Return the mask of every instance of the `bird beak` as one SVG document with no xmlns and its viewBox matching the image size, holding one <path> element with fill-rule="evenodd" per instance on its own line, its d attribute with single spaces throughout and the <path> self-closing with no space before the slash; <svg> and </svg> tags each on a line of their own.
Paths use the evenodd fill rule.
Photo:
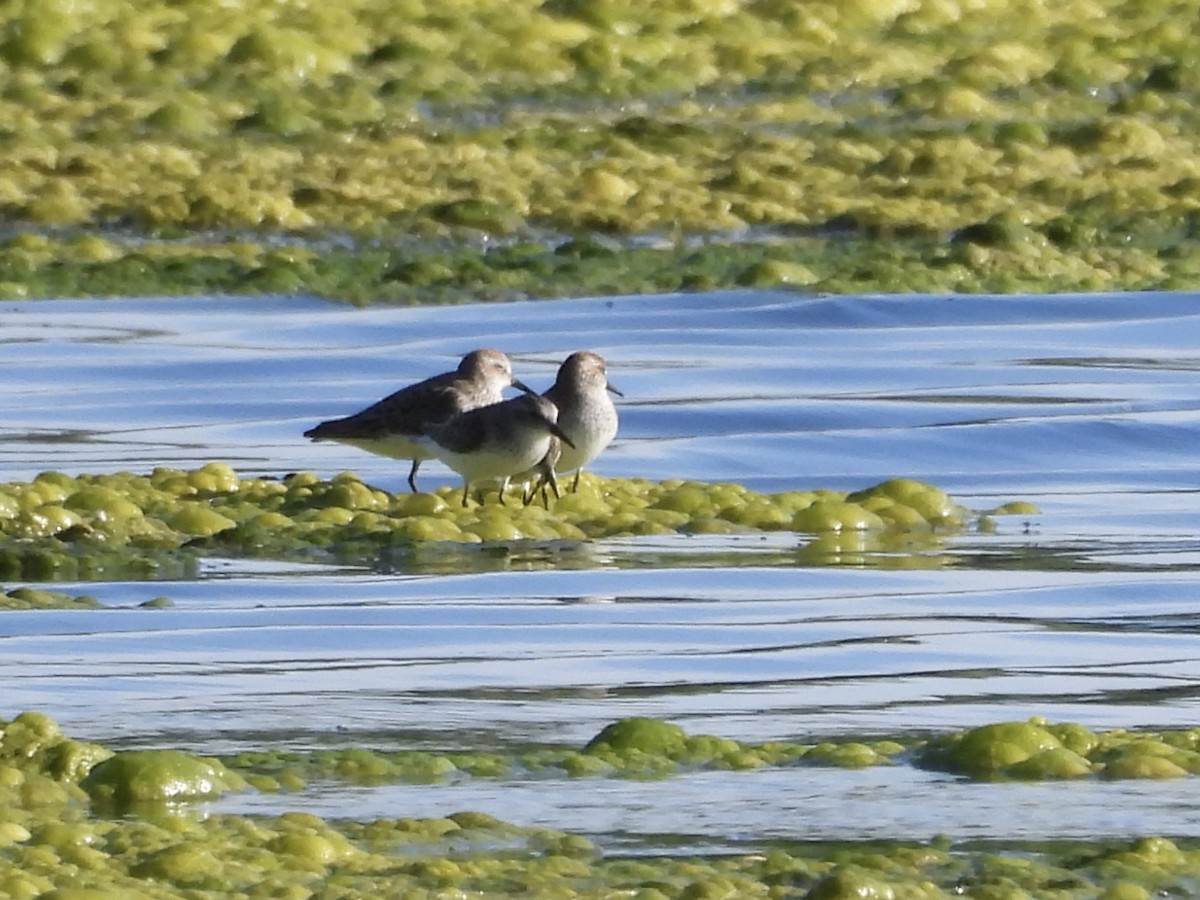
<svg viewBox="0 0 1200 900">
<path fill-rule="evenodd" d="M 550 433 L 569 446 L 573 449 L 576 448 L 574 444 L 561 429 L 556 423 L 547 423 L 549 427 Z"/>
<path fill-rule="evenodd" d="M 514 378 L 511 383 L 512 386 L 527 394 L 533 395 L 537 393 L 521 381 Z"/>
<path fill-rule="evenodd" d="M 610 383 L 606 382 L 606 390 L 618 396 L 624 397 L 623 392 L 619 390 Z"/>
</svg>

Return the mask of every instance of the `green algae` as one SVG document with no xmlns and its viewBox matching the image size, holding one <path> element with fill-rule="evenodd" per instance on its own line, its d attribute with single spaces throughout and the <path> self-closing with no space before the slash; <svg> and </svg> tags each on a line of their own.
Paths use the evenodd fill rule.
<svg viewBox="0 0 1200 900">
<path fill-rule="evenodd" d="M 986 725 L 934 738 L 913 753 L 918 765 L 981 779 L 1051 780 L 1096 777 L 1111 779 L 1158 779 L 1181 778 L 1200 773 L 1200 728 L 1160 733 L 1117 731 L 1095 733 L 1075 723 L 1051 724 L 1040 718 L 1024 722 L 1011 722 Z"/>
<path fill-rule="evenodd" d="M 769 844 L 759 851 L 715 856 L 626 857 L 607 854 L 582 835 L 509 823 L 471 810 L 430 818 L 325 819 L 296 811 L 273 816 L 193 815 L 177 802 L 210 798 L 225 790 L 243 790 L 240 765 L 266 766 L 277 760 L 304 771 L 308 763 L 365 771 L 387 757 L 362 749 L 305 754 L 266 750 L 223 763 L 171 749 L 117 752 L 64 737 L 49 717 L 28 711 L 4 724 L 0 750 L 0 891 L 17 899 L 43 896 L 180 898 L 214 894 L 281 897 L 340 896 L 439 896 L 445 892 L 540 897 L 869 897 L 922 898 L 964 894 L 977 897 L 1055 896 L 1068 900 L 1188 895 L 1200 887 L 1200 845 L 1147 835 L 1120 841 L 978 847 L 941 840 Z M 636 761 L 657 757 L 672 765 L 740 753 L 772 754 L 777 764 L 869 765 L 868 752 L 894 763 L 921 752 L 921 742 L 828 742 L 816 745 L 742 744 L 727 738 L 688 734 L 676 725 L 651 719 L 629 719 L 609 724 L 577 752 L 575 757 Z M 1092 732 L 1076 724 L 1036 721 L 985 726 L 926 742 L 943 754 L 971 746 L 978 756 L 997 744 L 1017 745 L 1034 756 L 1071 747 L 1107 764 L 1130 752 L 1158 760 L 1195 751 L 1200 730 L 1156 733 Z M 62 766 L 53 748 L 74 744 L 79 765 Z M 564 755 L 542 749 L 543 770 L 552 774 Z M 529 777 L 514 765 L 510 775 Z"/>
<path fill-rule="evenodd" d="M 240 776 L 228 770 L 218 760 L 198 757 L 174 749 L 119 752 L 100 762 L 90 769 L 80 784 L 95 803 L 118 810 L 126 809 L 142 804 L 216 798 L 227 792 L 244 789 L 247 785 Z"/>
<path fill-rule="evenodd" d="M 507 779 L 522 777 L 539 779 L 612 777 L 627 778 L 663 777 L 702 769 L 747 770 L 769 765 L 785 765 L 803 759 L 816 765 L 859 767 L 865 763 L 854 749 L 841 756 L 824 745 L 813 748 L 794 743 L 776 742 L 755 745 L 709 735 L 688 735 L 677 725 L 652 719 L 636 718 L 611 723 L 582 748 L 539 747 L 508 755 L 484 752 L 385 751 L 362 748 L 329 749 L 311 752 L 245 752 L 222 759 L 225 764 L 263 791 L 300 790 L 310 783 L 336 781 L 358 785 L 451 783 L 470 778 Z M 903 746 L 895 742 L 878 742 L 871 761 L 885 763 L 887 755 L 902 752 Z"/>
<path fill-rule="evenodd" d="M 974 291 L 1181 288 L 1197 283 L 1197 81 L 1190 65 L 1200 40 L 1182 25 L 1197 13 L 1195 0 L 1165 6 L 1116 0 L 1053 5 L 806 4 L 802 11 L 771 2 L 652 4 L 464 0 L 451 11 L 415 0 L 399 14 L 387 0 L 353 0 L 328 11 L 289 5 L 94 2 L 0 9 L 0 63 L 4 68 L 0 211 L 23 232 L 0 244 L 0 297 L 306 290 L 365 303 L 747 287 L 788 287 L 822 291 Z"/>
<path fill-rule="evenodd" d="M 1181 778 L 1200 773 L 1200 729 L 1161 732 L 1093 732 L 1075 723 L 1050 723 L 1043 720 L 998 723 L 929 738 L 824 741 L 813 744 L 784 741 L 748 743 L 713 735 L 692 735 L 676 724 L 637 716 L 608 724 L 581 748 L 543 747 L 512 753 L 344 748 L 310 752 L 280 751 L 245 752 L 222 759 L 223 763 L 263 791 L 302 790 L 308 783 L 337 781 L 358 785 L 451 783 L 471 778 L 663 778 L 696 771 L 748 771 L 766 767 L 809 766 L 860 769 L 874 766 L 913 765 L 982 780 L 1058 781 L 1084 778 L 1129 779 Z"/>
<path fill-rule="evenodd" d="M 606 750 L 619 755 L 636 752 L 673 758 L 684 752 L 688 738 L 686 732 L 679 726 L 659 720 L 646 718 L 629 718 L 608 725 L 585 746 L 584 752 L 600 753 Z"/>
<path fill-rule="evenodd" d="M 1162 838 L 1142 839 L 1088 849 L 1044 847 L 1024 850 L 1021 859 L 994 852 L 898 842 L 834 848 L 803 844 L 717 857 L 605 858 L 578 836 L 516 827 L 468 812 L 436 820 L 379 819 L 363 823 L 337 822 L 291 813 L 279 817 L 251 819 L 220 815 L 168 829 L 141 821 L 114 822 L 92 834 L 90 843 L 49 842 L 51 834 L 16 844 L 0 862 L 0 884 L 13 898 L 114 896 L 167 898 L 224 895 L 288 897 L 436 896 L 628 897 L 655 898 L 899 898 L 1052 896 L 1070 900 L 1101 896 L 1111 899 L 1189 893 L 1200 851 Z"/>
<path fill-rule="evenodd" d="M 71 595 L 64 593 L 23 586 L 0 591 L 0 610 L 45 609 L 93 609 L 102 607 L 100 601 L 89 595 Z"/>
<path fill-rule="evenodd" d="M 633 237 L 617 240 L 600 256 L 574 256 L 577 241 L 541 232 L 529 235 L 520 246 L 537 245 L 517 264 L 501 252 L 502 239 L 480 250 L 473 238 L 436 238 L 385 250 L 374 237 L 349 250 L 334 242 L 293 236 L 161 239 L 111 234 L 96 240 L 108 247 L 103 258 L 92 260 L 77 256 L 78 238 L 38 237 L 44 249 L 33 255 L 20 248 L 31 236 L 0 242 L 0 299 L 219 294 L 309 293 L 360 304 L 440 304 L 537 298 L 748 289 L 798 289 L 821 294 L 896 293 L 989 293 L 1193 289 L 1200 279 L 1200 250 L 1189 237 L 1196 225 L 1143 246 L 1112 238 L 1109 226 L 1096 226 L 1094 239 L 1067 248 L 1051 242 L 1033 252 L 980 246 L 965 239 L 949 244 L 938 236 L 860 237 L 817 229 L 802 235 L 735 231 L 705 238 L 699 246 Z M 445 250 L 446 240 L 463 242 L 457 249 Z"/>
<path fill-rule="evenodd" d="M 283 479 L 241 477 L 225 463 L 210 463 L 193 471 L 159 468 L 147 475 L 128 473 L 71 476 L 47 471 L 28 483 L 0 484 L 0 577 L 42 580 L 158 576 L 190 570 L 200 554 L 292 559 L 321 558 L 363 563 L 402 553 L 419 556 L 421 546 L 432 543 L 492 545 L 525 541 L 566 543 L 648 535 L 731 534 L 782 531 L 814 536 L 796 550 L 796 560 L 808 564 L 937 566 L 944 562 L 937 553 L 942 536 L 983 526 L 985 519 L 964 508 L 935 486 L 907 479 L 893 479 L 854 493 L 819 490 L 760 494 L 737 484 L 582 477 L 579 489 L 548 504 L 524 506 L 512 499 L 502 507 L 492 494 L 464 509 L 457 501 L 457 489 L 448 486 L 431 493 L 393 495 L 363 483 L 350 471 L 325 481 L 312 473 L 296 473 Z M 68 601 L 23 591 L 6 603 L 11 606 Z M 1032 505 L 1017 504 L 989 511 L 985 518 L 1006 514 L 1031 515 Z"/>
<path fill-rule="evenodd" d="M 63 735 L 54 721 L 43 714 L 27 710 L 8 722 L 0 722 L 0 766 L 16 766 L 25 772 L 47 777 L 56 781 L 76 782 L 96 764 L 111 756 L 111 752 L 99 745 L 76 741 Z M 0 779 L 9 788 L 8 779 Z"/>
<path fill-rule="evenodd" d="M 768 766 L 809 765 L 854 769 L 874 765 L 889 765 L 914 743 L 883 740 L 869 742 L 821 743 L 814 745 L 777 741 L 754 744 L 711 735 L 691 735 L 675 724 L 648 718 L 629 718 L 609 724 L 581 748 L 538 747 L 510 755 L 482 752 L 385 751 L 360 748 L 331 749 L 312 752 L 246 752 L 224 758 L 223 763 L 263 791 L 302 790 L 308 783 L 338 781 L 362 786 L 392 783 L 427 784 L 451 783 L 468 778 L 504 779 L 519 778 L 661 778 L 699 770 L 746 771 Z"/>
</svg>

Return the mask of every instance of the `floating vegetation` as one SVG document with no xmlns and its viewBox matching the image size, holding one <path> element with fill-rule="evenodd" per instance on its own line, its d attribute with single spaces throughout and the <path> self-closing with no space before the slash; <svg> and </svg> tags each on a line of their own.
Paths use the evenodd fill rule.
<svg viewBox="0 0 1200 900">
<path fill-rule="evenodd" d="M 93 609 L 102 607 L 100 601 L 89 595 L 74 595 L 24 586 L 4 590 L 0 590 L 0 610 L 49 609 Z"/>
<path fill-rule="evenodd" d="M 0 62 L 5 72 L 1 211 L 16 233 L 0 244 L 0 297 L 227 292 L 315 292 L 359 302 L 406 302 L 742 287 L 788 287 L 819 291 L 975 291 L 1188 288 L 1200 273 L 1195 244 L 1200 87 L 1190 67 L 1200 40 L 1180 23 L 1194 20 L 1198 4 L 1064 3 L 942 5 L 809 2 L 802 11 L 769 3 L 606 3 L 464 0 L 450 12 L 432 3 L 352 0 L 327 10 L 294 5 L 96 2 L 0 8 Z"/>
<path fill-rule="evenodd" d="M 981 514 L 966 510 L 936 486 L 899 478 L 853 493 L 823 490 L 759 494 L 737 484 L 599 478 L 585 473 L 577 493 L 568 493 L 548 505 L 521 505 L 516 490 L 503 506 L 492 491 L 465 509 L 459 504 L 457 488 L 445 487 L 433 493 L 395 495 L 370 487 L 349 471 L 326 481 L 309 472 L 282 478 L 243 478 L 222 462 L 189 471 L 161 468 L 146 476 L 127 473 L 71 476 L 47 471 L 28 483 L 0 484 L 0 577 L 7 579 L 66 579 L 112 577 L 161 577 L 190 569 L 200 554 L 369 561 L 383 554 L 441 542 L 489 545 L 523 541 L 568 542 L 641 535 L 714 535 L 788 531 L 817 536 L 797 552 L 809 563 L 862 561 L 871 551 L 897 551 L 931 536 L 958 533 L 995 515 L 1032 515 L 1036 508 L 1018 501 Z"/>
<path fill-rule="evenodd" d="M 525 778 L 540 765 L 541 777 L 666 776 L 713 764 L 732 771 L 766 765 L 835 765 L 847 768 L 949 758 L 987 778 L 1001 759 L 1006 769 L 1048 752 L 1069 748 L 1096 769 L 1121 768 L 1113 777 L 1163 777 L 1119 760 L 1194 753 L 1200 729 L 1162 733 L 1094 732 L 1075 724 L 1040 721 L 989 725 L 926 741 L 756 745 L 686 732 L 672 724 L 647 718 L 612 722 L 579 750 L 532 750 L 499 766 L 500 755 L 483 752 L 456 756 L 349 749 L 304 754 L 265 750 L 216 761 L 173 749 L 118 751 L 68 738 L 44 714 L 26 712 L 0 725 L 0 889 L 11 898 L 109 896 L 169 898 L 239 893 L 249 896 L 425 896 L 447 891 L 528 896 L 602 898 L 618 893 L 647 900 L 736 896 L 809 898 L 975 896 L 1054 896 L 1070 900 L 1103 897 L 1113 900 L 1192 894 L 1200 887 L 1200 847 L 1153 836 L 1098 843 L 1041 844 L 1016 848 L 1018 854 L 951 844 L 950 840 L 783 843 L 750 854 L 648 857 L 607 856 L 589 838 L 569 832 L 513 825 L 481 812 L 461 811 L 430 818 L 325 819 L 297 811 L 270 816 L 188 815 L 188 806 L 232 790 L 269 789 L 283 766 L 291 770 L 289 790 L 304 790 L 304 777 L 374 783 L 388 779 L 435 784 L 453 771 L 458 777 Z M 598 768 L 571 772 L 570 756 L 602 762 Z M 1058 779 L 1034 766 L 1023 777 Z"/>
<path fill-rule="evenodd" d="M 238 775 L 230 771 L 216 759 L 198 757 L 173 749 L 120 751 L 96 764 L 82 780 L 81 786 L 98 806 L 121 812 L 146 804 L 214 799 L 227 792 L 245 789 L 248 784 Z"/>
<path fill-rule="evenodd" d="M 1160 732 L 1095 732 L 1075 723 L 1052 724 L 1042 719 L 988 725 L 929 739 L 892 739 L 827 741 L 814 744 L 774 741 L 755 744 L 709 735 L 690 735 L 677 725 L 656 719 L 630 718 L 609 724 L 582 748 L 541 748 L 510 755 L 483 752 L 384 751 L 355 748 L 321 750 L 306 754 L 290 751 L 244 752 L 222 760 L 261 790 L 300 790 L 310 781 L 343 781 L 360 785 L 393 783 L 438 784 L 476 777 L 498 779 L 512 778 L 665 777 L 700 770 L 749 771 L 765 767 L 816 766 L 858 769 L 872 766 L 910 764 L 982 780 L 1044 781 L 1085 778 L 1126 779 L 1158 779 L 1200 774 L 1200 728 Z"/>
<path fill-rule="evenodd" d="M 1166 731 L 1159 734 L 1123 730 L 1095 733 L 1075 723 L 1052 724 L 1040 718 L 1026 722 L 1000 723 L 973 728 L 935 739 L 917 750 L 916 757 L 920 765 L 985 780 L 1003 779 L 1022 780 L 1075 779 L 1098 776 L 1109 779 L 1168 779 L 1200 774 L 1200 729 Z"/>
</svg>

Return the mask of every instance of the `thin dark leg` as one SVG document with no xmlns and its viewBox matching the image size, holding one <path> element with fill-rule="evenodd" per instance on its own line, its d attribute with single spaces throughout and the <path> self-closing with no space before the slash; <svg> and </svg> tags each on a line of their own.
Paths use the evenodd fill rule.
<svg viewBox="0 0 1200 900">
<path fill-rule="evenodd" d="M 414 493 L 419 492 L 416 484 L 416 475 L 421 461 L 415 458 L 412 462 L 412 466 L 407 480 L 411 490 Z"/>
</svg>

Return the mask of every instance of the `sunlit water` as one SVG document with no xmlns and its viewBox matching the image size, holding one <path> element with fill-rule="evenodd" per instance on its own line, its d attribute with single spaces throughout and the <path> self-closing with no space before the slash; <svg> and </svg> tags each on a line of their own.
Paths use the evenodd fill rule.
<svg viewBox="0 0 1200 900">
<path fill-rule="evenodd" d="M 614 718 L 645 714 L 742 740 L 927 733 L 1038 714 L 1100 728 L 1200 725 L 1200 540 L 1197 536 L 1200 432 L 1200 295 L 1167 294 L 1030 297 L 806 297 L 758 292 L 361 311 L 309 298 L 36 302 L 0 306 L 0 479 L 26 479 L 47 468 L 76 473 L 228 461 L 249 475 L 353 469 L 374 485 L 402 491 L 408 466 L 299 436 L 306 426 L 357 410 L 405 383 L 448 368 L 477 345 L 506 349 L 523 381 L 545 389 L 566 353 L 588 347 L 609 359 L 611 380 L 623 391 L 620 440 L 594 467 L 601 475 L 738 481 L 758 490 L 861 488 L 895 475 L 929 479 L 975 509 L 1024 498 L 1043 509 L 1033 520 L 1001 519 L 998 534 L 964 534 L 929 552 L 940 568 L 810 567 L 798 553 L 802 535 L 632 539 L 561 548 L 516 548 L 506 558 L 448 551 L 419 568 L 392 573 L 208 560 L 196 581 L 78 585 L 117 610 L 0 614 L 4 717 L 29 707 L 54 715 L 72 735 L 128 746 L 169 745 L 216 753 L 244 747 L 354 746 L 476 748 L 582 743 Z M 660 846 L 674 833 L 698 848 L 807 837 L 1072 837 L 1140 832 L 1200 835 L 1200 804 L 1174 784 L 981 785 L 901 766 L 860 771 L 796 768 L 745 773 L 698 773 L 651 784 L 612 780 L 467 782 L 438 787 L 332 788 L 295 795 L 239 795 L 221 808 L 269 811 L 299 807 L 327 815 L 441 815 L 464 807 L 595 835 L 607 846 Z M 455 483 L 453 473 L 427 462 L 423 484 Z M 136 605 L 165 593 L 175 608 L 149 611 Z"/>
</svg>

